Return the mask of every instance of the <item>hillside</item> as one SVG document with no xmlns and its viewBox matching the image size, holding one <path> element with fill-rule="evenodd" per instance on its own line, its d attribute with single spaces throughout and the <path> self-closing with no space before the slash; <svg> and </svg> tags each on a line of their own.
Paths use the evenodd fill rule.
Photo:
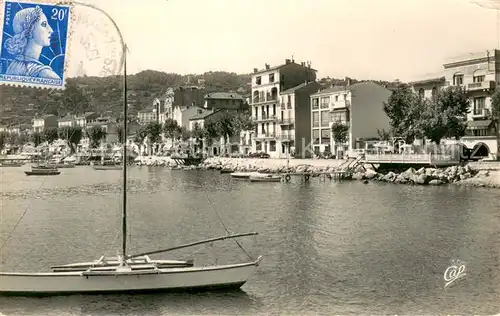
<svg viewBox="0 0 500 316">
<path fill-rule="evenodd" d="M 69 113 L 82 113 L 88 111 L 95 111 L 101 113 L 109 110 L 115 115 L 121 114 L 122 100 L 122 78 L 118 76 L 112 77 L 85 77 L 71 78 L 67 80 L 66 89 L 62 91 L 54 91 L 4 86 L 0 86 L 0 125 L 31 123 L 32 118 L 36 115 L 55 114 L 61 117 Z M 139 111 L 151 105 L 154 97 L 161 96 L 168 87 L 174 87 L 189 82 L 193 84 L 198 84 L 198 80 L 203 80 L 207 93 L 218 91 L 234 91 L 243 94 L 250 94 L 250 88 L 251 74 L 240 74 L 218 71 L 201 74 L 182 75 L 173 73 L 167 73 L 151 70 L 147 70 L 127 77 L 130 115 L 134 115 Z M 344 79 L 324 78 L 319 81 L 322 86 L 326 87 L 333 83 L 343 85 Z M 353 83 L 357 81 L 353 79 Z"/>
</svg>

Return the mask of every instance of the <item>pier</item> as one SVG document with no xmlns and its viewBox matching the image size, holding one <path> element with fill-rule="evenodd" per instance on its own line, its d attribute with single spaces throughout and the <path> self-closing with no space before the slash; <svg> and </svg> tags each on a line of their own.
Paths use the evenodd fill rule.
<svg viewBox="0 0 500 316">
<path fill-rule="evenodd" d="M 428 167 L 446 167 L 460 164 L 460 158 L 453 155 L 439 154 L 435 154 L 431 153 L 427 154 L 366 154 L 362 155 L 360 160 L 362 164 L 370 164 L 375 170 L 391 168 Z"/>
<path fill-rule="evenodd" d="M 290 182 L 292 177 L 299 177 L 303 183 L 309 182 L 311 177 L 318 177 L 322 181 L 330 180 L 334 180 L 338 181 L 350 179 L 353 173 L 349 170 L 342 170 L 344 171 L 324 172 L 311 173 L 309 172 L 303 172 L 285 173 L 281 175 L 282 182 L 286 183 Z"/>
</svg>

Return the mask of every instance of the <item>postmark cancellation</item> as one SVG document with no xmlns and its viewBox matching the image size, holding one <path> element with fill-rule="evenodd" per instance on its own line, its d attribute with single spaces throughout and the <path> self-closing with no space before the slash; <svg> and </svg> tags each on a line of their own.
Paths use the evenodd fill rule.
<svg viewBox="0 0 500 316">
<path fill-rule="evenodd" d="M 71 6 L 51 1 L 38 0 L 34 1 L 14 1 L 0 0 L 0 20 L 2 24 L 2 31 L 0 35 L 0 84 L 17 86 L 56 89 L 64 89 L 66 76 L 67 54 L 70 34 Z"/>
</svg>

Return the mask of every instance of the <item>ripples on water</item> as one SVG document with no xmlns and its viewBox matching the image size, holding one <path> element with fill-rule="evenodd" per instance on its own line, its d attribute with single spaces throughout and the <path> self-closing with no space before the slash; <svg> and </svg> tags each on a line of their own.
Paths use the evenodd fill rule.
<svg viewBox="0 0 500 316">
<path fill-rule="evenodd" d="M 217 208 L 227 226 L 234 232 L 259 231 L 260 237 L 241 240 L 251 254 L 264 256 L 263 263 L 241 292 L 229 293 L 81 296 L 43 298 L 0 298 L 0 312 L 6 315 L 327 315 L 338 314 L 372 315 L 389 314 L 493 314 L 499 311 L 500 285 L 499 248 L 500 207 L 498 190 L 454 187 L 415 187 L 373 183 L 366 185 L 358 182 L 320 183 L 317 178 L 308 183 L 251 183 L 231 180 L 229 176 L 207 171 L 174 171 L 142 167 L 129 171 L 130 252 L 150 250 L 225 234 L 212 207 Z M 25 177 L 19 168 L 1 168 L 1 209 L 0 244 L 4 241 L 25 210 L 26 214 L 1 253 L 2 271 L 41 271 L 54 264 L 93 259 L 105 253 L 112 255 L 119 247 L 121 175 L 119 171 L 95 171 L 86 167 L 65 170 L 59 177 Z M 177 251 L 171 254 L 182 259 L 193 258 L 200 263 L 220 263 L 247 260 L 233 242 Z M 443 274 L 452 258 L 467 262 L 467 275 L 444 290 Z"/>
</svg>

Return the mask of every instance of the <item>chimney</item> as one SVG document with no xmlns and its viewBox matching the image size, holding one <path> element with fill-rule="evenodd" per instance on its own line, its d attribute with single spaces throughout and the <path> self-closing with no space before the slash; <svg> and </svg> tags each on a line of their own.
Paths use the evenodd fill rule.
<svg viewBox="0 0 500 316">
<path fill-rule="evenodd" d="M 253 70 L 255 74 L 256 73 L 258 72 L 258 68 L 254 68 Z"/>
<path fill-rule="evenodd" d="M 285 64 L 287 65 L 291 63 L 291 60 L 289 59 L 285 59 Z"/>
<path fill-rule="evenodd" d="M 345 77 L 346 86 L 350 86 L 351 84 L 351 78 L 347 77 Z"/>
<path fill-rule="evenodd" d="M 301 66 L 305 67 L 305 62 L 301 62 Z"/>
<path fill-rule="evenodd" d="M 270 65 L 266 63 L 265 65 L 265 69 L 268 70 L 270 69 Z"/>
</svg>

